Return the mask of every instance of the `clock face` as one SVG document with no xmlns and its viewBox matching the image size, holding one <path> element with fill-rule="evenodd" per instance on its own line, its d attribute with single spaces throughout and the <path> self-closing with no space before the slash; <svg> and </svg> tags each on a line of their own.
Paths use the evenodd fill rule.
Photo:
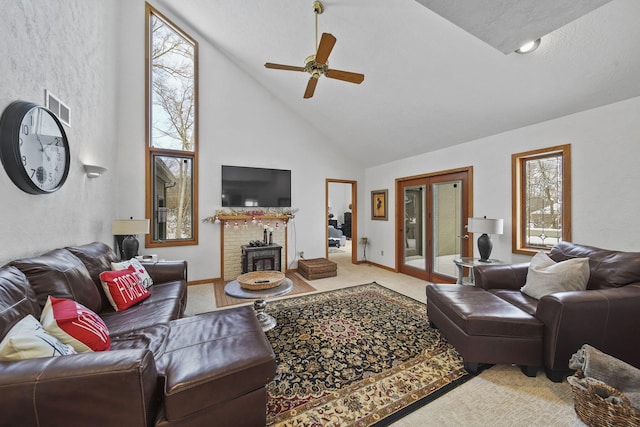
<svg viewBox="0 0 640 427">
<path fill-rule="evenodd" d="M 0 152 L 5 170 L 14 183 L 25 192 L 33 194 L 44 194 L 56 191 L 63 185 L 68 175 L 70 159 L 69 146 L 63 127 L 53 113 L 43 107 L 25 101 L 15 101 L 5 110 L 0 121 Z"/>
<path fill-rule="evenodd" d="M 60 129 L 50 112 L 44 108 L 35 107 L 26 113 L 21 123 L 19 141 L 19 151 L 23 166 L 31 182 L 40 189 L 46 192 L 50 192 L 58 188 L 65 175 L 65 161 L 67 149 Z"/>
</svg>

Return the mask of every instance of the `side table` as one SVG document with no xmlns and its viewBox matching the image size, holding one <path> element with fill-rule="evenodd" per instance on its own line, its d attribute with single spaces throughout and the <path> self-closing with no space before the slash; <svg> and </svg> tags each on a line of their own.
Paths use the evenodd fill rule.
<svg viewBox="0 0 640 427">
<path fill-rule="evenodd" d="M 225 293 L 233 297 L 247 299 L 254 299 L 254 310 L 264 332 L 275 327 L 277 323 L 276 319 L 264 311 L 266 308 L 267 298 L 279 296 L 289 293 L 293 287 L 293 283 L 289 278 L 285 278 L 281 284 L 273 288 L 261 290 L 250 290 L 242 288 L 238 281 L 234 280 L 225 285 Z"/>
<path fill-rule="evenodd" d="M 466 257 L 459 258 L 455 258 L 453 261 L 457 268 L 457 279 L 456 283 L 459 284 L 474 285 L 474 278 L 473 267 L 478 266 L 490 264 L 505 264 L 501 261 L 496 259 L 490 259 L 486 261 L 480 261 L 480 258 Z M 464 269 L 465 267 L 469 268 L 469 276 L 467 277 L 464 276 Z"/>
</svg>

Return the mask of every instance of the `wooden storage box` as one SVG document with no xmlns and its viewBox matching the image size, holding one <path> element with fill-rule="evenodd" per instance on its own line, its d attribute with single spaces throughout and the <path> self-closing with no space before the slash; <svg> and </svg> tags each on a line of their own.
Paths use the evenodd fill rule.
<svg viewBox="0 0 640 427">
<path fill-rule="evenodd" d="M 331 277 L 337 276 L 337 264 L 329 260 L 322 258 L 317 258 L 315 259 L 303 259 L 298 262 L 298 272 L 304 277 L 309 280 Z"/>
</svg>

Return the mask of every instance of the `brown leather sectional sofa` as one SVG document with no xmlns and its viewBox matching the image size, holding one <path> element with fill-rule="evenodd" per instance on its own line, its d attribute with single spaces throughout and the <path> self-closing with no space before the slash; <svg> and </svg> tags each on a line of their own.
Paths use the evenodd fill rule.
<svg viewBox="0 0 640 427">
<path fill-rule="evenodd" d="M 538 367 L 544 366 L 548 378 L 556 382 L 562 381 L 569 372 L 568 363 L 572 355 L 584 344 L 588 344 L 630 364 L 640 368 L 640 259 L 640 253 L 613 251 L 563 241 L 551 250 L 550 257 L 557 262 L 573 258 L 588 257 L 590 273 L 587 290 L 554 293 L 535 299 L 520 291 L 526 282 L 529 264 L 497 265 L 489 264 L 474 268 L 475 286 L 443 284 L 428 284 L 427 289 L 427 313 L 431 324 L 439 329 L 446 338 L 461 353 L 467 370 L 476 372 L 480 364 L 519 364 L 524 373 L 531 376 L 536 374 Z"/>
<path fill-rule="evenodd" d="M 110 269 L 115 256 L 110 247 L 102 243 L 92 243 L 87 245 L 56 249 L 40 256 L 13 261 L 0 269 L 0 340 L 21 319 L 29 314 L 38 319 L 48 295 L 74 299 L 101 316 L 110 331 L 111 349 L 107 351 L 5 362 L 0 362 L 0 425 L 13 426 L 154 426 L 261 426 L 265 424 L 266 393 L 265 386 L 274 376 L 276 367 L 274 354 L 251 308 L 241 307 L 182 318 L 186 302 L 186 261 L 143 263 L 155 283 L 149 289 L 151 296 L 125 311 L 115 312 L 106 298 L 99 281 L 98 273 Z"/>
</svg>

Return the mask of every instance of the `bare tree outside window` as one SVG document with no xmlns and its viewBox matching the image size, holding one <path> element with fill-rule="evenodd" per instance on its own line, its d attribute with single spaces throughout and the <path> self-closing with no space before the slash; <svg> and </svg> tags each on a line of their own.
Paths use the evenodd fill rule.
<svg viewBox="0 0 640 427">
<path fill-rule="evenodd" d="M 524 168 L 526 181 L 524 191 L 526 195 L 525 202 L 525 216 L 527 220 L 525 230 L 525 238 L 526 246 L 548 249 L 562 240 L 562 155 L 553 154 L 548 157 L 524 160 Z"/>
<path fill-rule="evenodd" d="M 186 151 L 194 151 L 195 97 L 194 85 L 195 81 L 194 45 L 178 33 L 170 26 L 155 15 L 151 15 L 151 84 L 152 123 L 151 136 L 151 146 L 158 148 Z"/>
<path fill-rule="evenodd" d="M 149 192 L 147 209 L 152 219 L 151 246 L 155 243 L 177 243 L 196 240 L 196 195 L 197 113 L 197 43 L 147 4 L 148 40 L 148 114 L 148 159 L 150 163 Z"/>
<path fill-rule="evenodd" d="M 541 250 L 548 250 L 560 241 L 567 241 L 571 239 L 570 214 L 570 144 L 551 148 L 516 154 L 512 155 L 513 179 L 513 252 L 518 253 L 531 253 Z"/>
</svg>

